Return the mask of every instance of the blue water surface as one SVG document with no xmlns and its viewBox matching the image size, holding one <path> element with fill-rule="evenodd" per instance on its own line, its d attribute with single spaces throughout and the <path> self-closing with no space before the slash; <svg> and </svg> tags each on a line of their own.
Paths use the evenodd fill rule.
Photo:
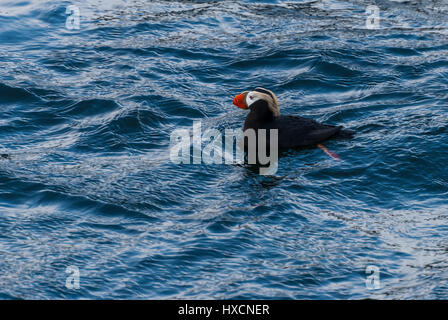
<svg viewBox="0 0 448 320">
<path fill-rule="evenodd" d="M 379 29 L 366 29 L 367 7 L 373 1 L 345 0 L 310 1 L 252 1 L 34 0 L 24 1 L 2 0 L 0 4 L 0 151 L 4 156 L 0 158 L 0 298 L 5 299 L 206 299 L 415 299 L 448 299 L 448 175 L 447 171 L 448 41 L 448 6 L 436 1 L 374 1 L 380 10 Z M 282 114 L 297 114 L 356 130 L 355 139 L 328 141 L 325 145 L 344 161 L 336 161 L 317 148 L 290 150 L 280 157 L 278 172 L 272 176 L 263 176 L 241 165 L 174 164 L 170 159 L 170 134 L 177 129 L 191 129 L 194 121 L 201 121 L 203 129 L 242 128 L 246 112 L 232 105 L 233 95 L 260 85 L 277 93 Z M 66 28 L 67 6 L 80 8 L 80 29 Z M 371 291 L 366 284 L 366 266 L 379 268 L 379 288 Z M 79 289 L 67 286 L 67 266 L 80 270 Z"/>
</svg>

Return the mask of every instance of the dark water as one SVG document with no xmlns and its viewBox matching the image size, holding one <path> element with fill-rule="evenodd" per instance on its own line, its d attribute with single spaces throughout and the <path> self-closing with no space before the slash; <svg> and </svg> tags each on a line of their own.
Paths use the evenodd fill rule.
<svg viewBox="0 0 448 320">
<path fill-rule="evenodd" d="M 448 6 L 441 1 L 375 1 L 380 9 L 380 29 L 365 29 L 367 1 L 132 1 L 2 1 L 0 5 L 0 152 L 10 156 L 0 159 L 0 298 L 244 298 L 353 298 L 448 298 L 448 175 L 447 171 L 448 39 Z M 358 133 L 353 140 L 327 141 L 326 146 L 344 160 L 335 161 L 316 148 L 290 151 L 281 158 L 276 176 L 261 176 L 244 167 L 233 165 L 175 165 L 169 159 L 170 133 L 177 128 L 191 128 L 193 121 L 201 120 L 203 128 L 241 128 L 246 114 L 231 104 L 234 95 L 257 86 L 269 88 L 279 96 L 281 113 L 305 115 L 330 124 L 342 124 Z M 79 31 L 65 28 L 67 5 L 78 5 L 81 15 Z M 380 289 L 368 291 L 365 281 L 368 264 L 380 269 Z M 66 288 L 67 266 L 80 268 L 80 289 Z"/>
</svg>

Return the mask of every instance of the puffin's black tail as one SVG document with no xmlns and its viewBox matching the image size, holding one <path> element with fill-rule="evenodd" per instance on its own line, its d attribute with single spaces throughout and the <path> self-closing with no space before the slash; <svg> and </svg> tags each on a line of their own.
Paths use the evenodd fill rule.
<svg viewBox="0 0 448 320">
<path fill-rule="evenodd" d="M 339 139 L 350 139 L 354 137 L 355 131 L 347 129 L 345 129 L 341 128 L 341 129 L 334 137 L 334 138 Z"/>
</svg>

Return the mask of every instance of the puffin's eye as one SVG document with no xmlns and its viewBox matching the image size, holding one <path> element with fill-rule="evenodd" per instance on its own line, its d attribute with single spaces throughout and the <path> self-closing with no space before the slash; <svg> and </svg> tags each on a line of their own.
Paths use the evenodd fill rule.
<svg viewBox="0 0 448 320">
<path fill-rule="evenodd" d="M 248 97 L 252 100 L 254 97 L 252 96 Z"/>
</svg>

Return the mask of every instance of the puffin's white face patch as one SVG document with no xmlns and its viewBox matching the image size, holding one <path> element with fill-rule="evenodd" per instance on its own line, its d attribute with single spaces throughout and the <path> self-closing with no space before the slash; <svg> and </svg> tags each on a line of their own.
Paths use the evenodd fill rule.
<svg viewBox="0 0 448 320">
<path fill-rule="evenodd" d="M 252 104 L 260 99 L 254 92 L 249 92 L 246 97 L 246 103 L 249 108 L 251 104 Z"/>
</svg>

